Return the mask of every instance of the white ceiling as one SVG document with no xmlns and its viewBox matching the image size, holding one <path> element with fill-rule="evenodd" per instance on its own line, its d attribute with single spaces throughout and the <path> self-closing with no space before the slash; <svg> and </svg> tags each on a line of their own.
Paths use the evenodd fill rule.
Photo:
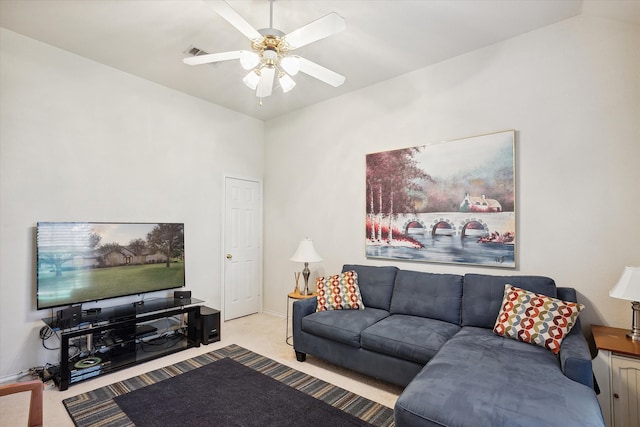
<svg viewBox="0 0 640 427">
<path fill-rule="evenodd" d="M 189 47 L 194 46 L 210 53 L 251 48 L 247 39 L 212 10 L 205 2 L 197 0 L 0 0 L 0 26 L 126 72 L 248 115 L 264 120 L 421 68 L 583 13 L 607 17 L 640 25 L 640 0 L 594 0 L 356 0 L 352 1 L 276 0 L 273 9 L 274 27 L 288 33 L 330 12 L 336 12 L 346 19 L 346 31 L 298 49 L 296 53 L 346 76 L 346 84 L 335 89 L 302 73 L 295 77 L 298 86 L 285 95 L 278 89 L 259 106 L 258 99 L 241 81 L 246 72 L 236 60 L 213 65 L 187 66 L 181 61 Z M 265 0 L 228 0 L 229 4 L 257 29 L 269 27 L 269 2 Z"/>
</svg>

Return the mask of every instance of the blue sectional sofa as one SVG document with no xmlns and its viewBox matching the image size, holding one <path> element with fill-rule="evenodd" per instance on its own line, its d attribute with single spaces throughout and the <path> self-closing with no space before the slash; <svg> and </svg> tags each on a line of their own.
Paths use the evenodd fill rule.
<svg viewBox="0 0 640 427">
<path fill-rule="evenodd" d="M 542 347 L 495 335 L 493 327 L 502 304 L 505 284 L 576 303 L 575 289 L 556 286 L 552 279 L 539 276 L 510 276 L 437 274 L 363 265 L 345 265 L 342 272 L 355 270 L 365 310 L 332 310 L 316 312 L 316 297 L 293 303 L 293 339 L 297 359 L 303 363 L 308 353 L 336 364 L 405 387 L 394 408 L 396 426 L 563 426 L 605 426 L 594 390 L 590 351 L 578 322 L 562 342 L 558 356 Z"/>
</svg>

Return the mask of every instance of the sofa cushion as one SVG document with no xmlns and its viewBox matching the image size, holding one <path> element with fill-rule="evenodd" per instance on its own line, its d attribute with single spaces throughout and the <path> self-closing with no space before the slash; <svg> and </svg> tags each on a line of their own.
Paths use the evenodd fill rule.
<svg viewBox="0 0 640 427">
<path fill-rule="evenodd" d="M 348 271 L 341 274 L 323 277 L 318 277 L 316 282 L 317 288 L 317 311 L 349 309 L 362 310 L 365 308 L 363 304 L 358 284 L 358 274 L 354 271 Z"/>
<path fill-rule="evenodd" d="M 489 329 L 469 327 L 463 327 L 452 339 L 448 341 L 406 388 L 396 403 L 394 415 L 398 426 L 558 426 L 568 427 L 605 426 L 595 393 L 589 388 L 568 378 L 561 372 L 557 357 L 543 348 L 498 336 Z"/>
<path fill-rule="evenodd" d="M 372 308 L 366 308 L 363 310 L 336 310 L 316 312 L 306 316 L 302 319 L 301 326 L 302 331 L 318 336 L 359 348 L 361 332 L 370 326 L 389 315 L 388 311 Z"/>
<path fill-rule="evenodd" d="M 462 302 L 462 326 L 474 326 L 492 329 L 502 304 L 505 284 L 510 284 L 523 289 L 556 298 L 556 286 L 553 279 L 541 276 L 502 276 L 471 274 L 466 274 L 464 280 Z"/>
<path fill-rule="evenodd" d="M 365 306 L 389 311 L 390 304 L 396 273 L 399 268 L 392 266 L 386 266 L 382 267 L 358 265 L 343 265 L 342 272 L 353 270 L 358 274 L 358 281 L 363 302 Z"/>
<path fill-rule="evenodd" d="M 394 288 L 392 296 L 390 310 L 391 314 L 405 314 L 440 320 L 460 325 L 463 276 L 450 274 L 438 274 L 403 270 L 399 270 L 396 275 Z"/>
<path fill-rule="evenodd" d="M 561 342 L 573 327 L 581 310 L 585 307 L 577 303 L 565 301 L 524 290 L 508 284 L 505 285 L 503 302 L 493 330 L 496 334 L 543 347 L 549 350 L 555 354 L 559 354 Z"/>
<path fill-rule="evenodd" d="M 361 332 L 361 344 L 362 348 L 422 364 L 426 363 L 436 354 L 443 344 L 460 330 L 460 326 L 448 322 L 421 317 L 398 314 L 394 314 L 383 319 Z"/>
</svg>

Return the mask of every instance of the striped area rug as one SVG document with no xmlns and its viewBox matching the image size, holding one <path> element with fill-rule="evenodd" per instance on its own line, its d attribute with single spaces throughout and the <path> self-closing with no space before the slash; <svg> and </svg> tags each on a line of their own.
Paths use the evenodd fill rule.
<svg viewBox="0 0 640 427">
<path fill-rule="evenodd" d="M 134 425 L 114 401 L 115 397 L 147 386 L 227 357 L 343 411 L 355 416 L 375 426 L 393 426 L 393 410 L 387 407 L 330 384 L 236 345 L 232 345 L 104 387 L 66 399 L 62 402 L 77 427 L 129 427 Z"/>
</svg>

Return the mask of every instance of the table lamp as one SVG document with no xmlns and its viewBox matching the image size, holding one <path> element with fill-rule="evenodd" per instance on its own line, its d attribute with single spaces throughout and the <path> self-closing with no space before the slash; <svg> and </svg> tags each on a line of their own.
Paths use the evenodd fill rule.
<svg viewBox="0 0 640 427">
<path fill-rule="evenodd" d="M 640 341 L 640 267 L 626 267 L 622 275 L 613 289 L 610 290 L 609 295 L 612 297 L 631 301 L 632 305 L 632 330 L 626 335 L 635 341 Z"/>
<path fill-rule="evenodd" d="M 319 254 L 315 250 L 312 240 L 306 238 L 300 242 L 296 251 L 290 259 L 290 261 L 299 262 L 304 262 L 304 268 L 302 272 L 305 282 L 305 287 L 301 294 L 304 295 L 309 295 L 313 292 L 309 291 L 308 282 L 310 271 L 307 265 L 311 262 L 319 262 L 323 260 Z"/>
</svg>

